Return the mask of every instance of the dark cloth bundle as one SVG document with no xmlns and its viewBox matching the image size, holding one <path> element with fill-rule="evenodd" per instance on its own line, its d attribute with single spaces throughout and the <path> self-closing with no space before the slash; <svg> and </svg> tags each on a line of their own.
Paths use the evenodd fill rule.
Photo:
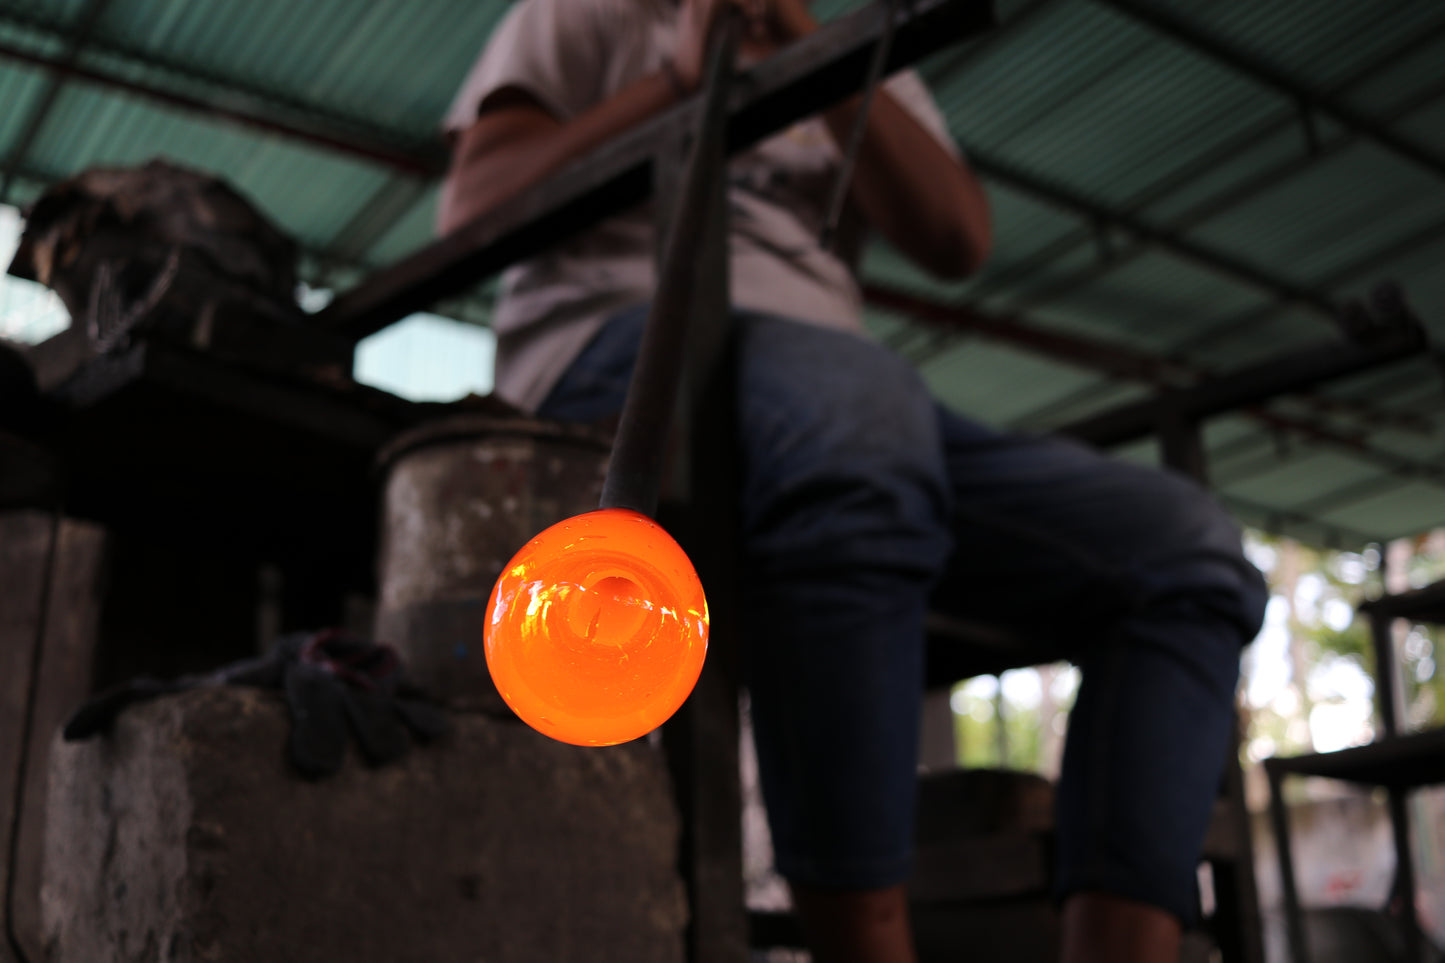
<svg viewBox="0 0 1445 963">
<path fill-rule="evenodd" d="M 349 637 L 333 629 L 314 633 L 297 633 L 280 638 L 269 655 L 228 665 L 212 673 L 164 681 L 148 678 L 137 679 L 93 696 L 71 716 L 63 731 L 67 741 L 81 740 L 110 729 L 123 709 L 131 704 L 203 686 L 240 685 L 282 691 L 292 719 L 287 754 L 298 771 L 309 779 L 333 775 L 341 766 L 351 733 L 368 763 L 378 765 L 398 759 L 407 753 L 413 738 L 423 742 L 440 737 L 449 729 L 446 713 L 405 682 L 399 657 L 390 647 Z"/>
</svg>

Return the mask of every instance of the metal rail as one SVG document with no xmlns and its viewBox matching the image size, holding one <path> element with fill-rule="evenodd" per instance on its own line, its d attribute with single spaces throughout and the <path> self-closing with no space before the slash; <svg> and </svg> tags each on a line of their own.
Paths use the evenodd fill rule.
<svg viewBox="0 0 1445 963">
<path fill-rule="evenodd" d="M 1132 404 L 1059 428 L 1060 433 L 1106 447 L 1138 440 L 1156 432 L 1163 411 L 1192 422 L 1266 401 L 1281 394 L 1292 393 L 1394 361 L 1418 355 L 1428 347 L 1423 329 L 1413 325 L 1382 333 L 1363 344 L 1339 342 L 1300 351 L 1244 369 L 1229 376 L 1209 380 L 1193 388 L 1164 392 L 1157 398 Z"/>
<path fill-rule="evenodd" d="M 702 105 L 696 97 L 599 148 L 551 178 L 345 292 L 315 318 L 318 322 L 356 341 L 439 300 L 462 291 L 513 263 L 534 255 L 579 230 L 648 199 L 652 187 L 651 172 L 658 144 L 666 141 L 667 131 L 688 125 Z M 863 88 L 873 51 L 887 28 L 889 11 L 879 4 L 872 4 L 824 26 L 786 50 L 738 74 L 730 100 L 725 138 L 726 152 L 735 153 L 802 118 L 810 116 Z M 991 0 L 918 0 L 898 13 L 885 72 L 898 70 L 992 25 Z"/>
<path fill-rule="evenodd" d="M 719 188 L 715 181 L 724 175 L 723 149 L 727 102 L 733 84 L 733 66 L 742 31 L 741 16 L 730 8 L 709 51 L 700 118 L 667 234 L 657 289 L 652 302 L 618 428 L 600 500 L 600 508 L 628 508 L 650 516 L 656 513 L 664 461 L 686 355 L 689 315 L 693 291 L 706 280 L 698 276 L 713 266 L 700 256 L 710 233 L 725 230 L 724 226 L 710 222 L 717 212 L 711 211 L 711 192 Z"/>
</svg>

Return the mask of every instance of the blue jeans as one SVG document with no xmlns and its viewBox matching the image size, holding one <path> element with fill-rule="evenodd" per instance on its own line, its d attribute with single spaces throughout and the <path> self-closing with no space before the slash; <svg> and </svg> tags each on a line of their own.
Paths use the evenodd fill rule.
<svg viewBox="0 0 1445 963">
<path fill-rule="evenodd" d="M 1261 575 L 1242 555 L 1239 530 L 1206 492 L 1183 478 L 1114 461 L 1067 441 L 1002 434 L 937 407 L 910 366 L 865 338 L 776 317 L 739 312 L 739 407 L 742 441 L 743 665 L 752 705 L 763 786 L 780 873 L 797 884 L 854 888 L 884 887 L 904 880 L 910 871 L 926 611 L 932 608 L 1043 639 L 1081 667 L 1083 680 L 1070 724 L 1058 796 L 1059 892 L 1104 891 L 1156 905 L 1186 920 L 1195 913 L 1195 865 L 1231 737 L 1239 652 L 1260 627 L 1267 595 Z M 578 358 L 539 410 L 561 420 L 597 421 L 620 411 L 646 312 L 645 305 L 614 317 Z"/>
</svg>

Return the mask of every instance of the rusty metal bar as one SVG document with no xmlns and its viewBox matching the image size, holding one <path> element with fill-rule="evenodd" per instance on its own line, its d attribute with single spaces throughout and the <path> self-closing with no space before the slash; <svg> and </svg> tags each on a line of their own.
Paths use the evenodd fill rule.
<svg viewBox="0 0 1445 963">
<path fill-rule="evenodd" d="M 711 232 L 726 231 L 726 211 L 721 212 L 723 223 L 713 223 L 711 193 L 725 174 L 724 134 L 735 58 L 743 29 L 738 14 L 733 11 L 720 24 L 719 35 L 710 48 L 700 117 L 667 235 L 657 289 L 649 313 L 616 436 L 600 502 L 601 508 L 625 507 L 651 516 L 655 514 L 669 435 L 671 431 L 686 352 L 692 291 L 706 281 L 698 275 L 715 266 L 700 256 Z"/>
<path fill-rule="evenodd" d="M 868 304 L 900 313 L 953 334 L 963 331 L 1024 348 L 1030 352 L 1121 379 L 1141 382 L 1164 389 L 1193 387 L 1220 374 L 1177 357 L 1157 355 L 1108 341 L 1052 330 L 1013 313 L 988 312 L 969 304 L 945 305 L 877 284 L 865 284 L 862 291 Z M 1431 422 L 1423 416 L 1387 411 L 1353 401 L 1297 392 L 1290 396 L 1319 413 L 1354 418 L 1372 427 L 1383 425 L 1424 435 L 1431 434 Z M 1323 441 L 1364 453 L 1370 453 L 1362 435 L 1338 432 L 1327 425 L 1250 406 L 1243 413 L 1269 428 L 1289 431 L 1310 440 Z"/>
<path fill-rule="evenodd" d="M 1365 344 L 1335 343 L 1298 351 L 1192 387 L 1168 393 L 1167 401 L 1177 407 L 1182 416 L 1201 419 L 1265 401 L 1280 394 L 1303 390 L 1318 384 L 1419 354 L 1427 348 L 1425 333 L 1413 325 L 1382 334 Z M 1152 434 L 1156 425 L 1159 401 L 1150 400 L 1129 405 L 1061 428 L 1061 432 L 1099 445 L 1110 446 L 1137 440 Z"/>
</svg>

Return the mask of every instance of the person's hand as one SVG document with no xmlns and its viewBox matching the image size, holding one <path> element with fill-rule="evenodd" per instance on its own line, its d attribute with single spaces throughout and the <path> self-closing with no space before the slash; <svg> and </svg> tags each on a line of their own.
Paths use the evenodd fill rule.
<svg viewBox="0 0 1445 963">
<path fill-rule="evenodd" d="M 749 12 L 749 31 L 756 28 L 764 35 L 760 38 L 779 46 L 794 42 L 817 28 L 817 23 L 810 12 L 808 0 L 750 0 L 749 6 L 757 8 L 756 13 Z"/>
<path fill-rule="evenodd" d="M 695 90 L 700 83 L 705 63 L 709 37 L 722 12 L 729 6 L 745 11 L 748 3 L 759 3 L 765 0 L 681 0 L 676 41 L 672 59 L 672 69 L 677 80 L 689 91 Z"/>
<path fill-rule="evenodd" d="M 708 38 L 721 12 L 729 6 L 739 9 L 744 17 L 746 42 L 755 50 L 770 51 L 800 38 L 816 28 L 816 22 L 809 13 L 807 0 L 681 0 L 677 39 L 672 65 L 677 78 L 688 90 L 694 90 L 700 82 L 707 50 Z"/>
</svg>

